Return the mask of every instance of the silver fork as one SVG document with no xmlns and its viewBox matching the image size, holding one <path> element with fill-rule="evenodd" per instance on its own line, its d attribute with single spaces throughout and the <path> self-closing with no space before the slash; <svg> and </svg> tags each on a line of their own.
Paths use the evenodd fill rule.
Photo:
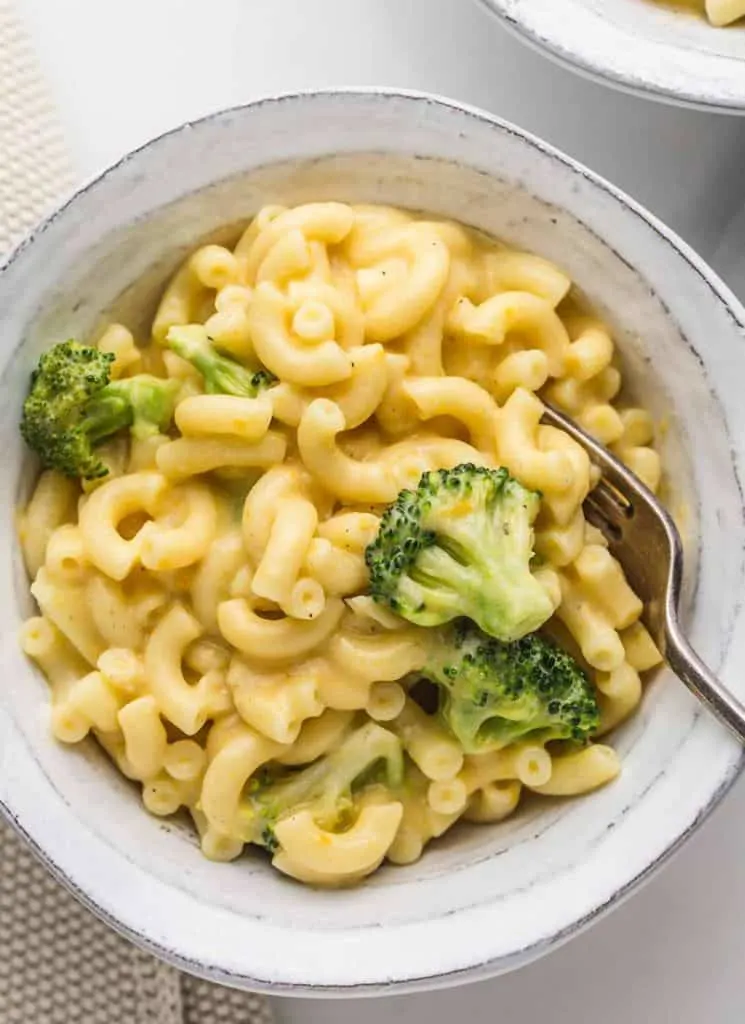
<svg viewBox="0 0 745 1024">
<path fill-rule="evenodd" d="M 543 418 L 546 423 L 562 429 L 584 448 L 601 472 L 600 481 L 584 502 L 586 519 L 602 531 L 609 543 L 610 550 L 622 565 L 632 585 L 646 605 L 645 623 L 673 672 L 741 741 L 745 742 L 745 706 L 718 680 L 697 655 L 681 630 L 678 613 L 683 571 L 683 556 L 680 535 L 670 515 L 644 484 L 612 454 L 568 417 L 547 404 Z"/>
</svg>

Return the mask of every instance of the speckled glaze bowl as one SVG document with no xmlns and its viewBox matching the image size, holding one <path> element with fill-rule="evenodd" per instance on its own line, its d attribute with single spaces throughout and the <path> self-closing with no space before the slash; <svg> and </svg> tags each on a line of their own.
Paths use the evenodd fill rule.
<svg viewBox="0 0 745 1024">
<path fill-rule="evenodd" d="M 304 888 L 275 873 L 259 855 L 227 865 L 205 861 L 188 826 L 149 817 L 134 790 L 94 746 L 66 750 L 50 738 L 45 683 L 17 649 L 17 627 L 32 608 L 13 532 L 14 505 L 29 489 L 31 469 L 16 429 L 30 368 L 49 341 L 87 333 L 106 309 L 145 324 L 161 284 L 187 249 L 268 203 L 330 198 L 404 205 L 452 217 L 560 262 L 616 332 L 631 391 L 668 422 L 664 445 L 672 498 L 687 528 L 691 636 L 701 653 L 739 695 L 745 698 L 745 631 L 742 627 L 745 526 L 739 478 L 743 468 L 745 349 L 745 311 L 698 257 L 655 219 L 613 187 L 540 141 L 484 113 L 431 97 L 387 91 L 338 91 L 269 98 L 182 126 L 124 158 L 68 201 L 15 252 L 0 274 L 1 400 L 0 600 L 2 604 L 0 715 L 0 805 L 58 878 L 113 927 L 180 968 L 229 984 L 287 994 L 373 994 L 476 980 L 521 966 L 575 934 L 634 890 L 700 823 L 727 790 L 741 768 L 741 750 L 666 672 L 650 686 L 639 714 L 612 737 L 626 766 L 617 783 L 577 802 L 531 803 L 503 826 L 455 829 L 410 868 L 387 867 L 356 891 L 326 892 Z"/>
<path fill-rule="evenodd" d="M 526 42 L 564 66 L 622 90 L 681 105 L 703 108 L 722 113 L 745 114 L 745 23 L 717 29 L 693 11 L 664 6 L 655 0 L 478 0 Z"/>
</svg>

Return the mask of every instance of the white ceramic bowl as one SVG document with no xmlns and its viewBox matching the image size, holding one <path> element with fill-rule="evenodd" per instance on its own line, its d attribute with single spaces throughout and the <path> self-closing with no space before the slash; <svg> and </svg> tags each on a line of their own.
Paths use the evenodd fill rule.
<svg viewBox="0 0 745 1024">
<path fill-rule="evenodd" d="M 741 626 L 745 532 L 739 476 L 743 467 L 745 348 L 745 312 L 701 260 L 657 221 L 611 186 L 543 143 L 479 111 L 422 95 L 363 91 L 292 95 L 254 103 L 183 126 L 131 154 L 75 195 L 22 245 L 0 274 L 1 410 L 0 601 L 2 605 L 2 686 L 0 690 L 0 804 L 59 878 L 114 927 L 181 968 L 230 984 L 278 992 L 362 994 L 454 983 L 516 968 L 565 940 L 631 892 L 701 821 L 731 785 L 741 765 L 741 751 L 671 677 L 654 682 L 638 715 L 613 738 L 626 764 L 621 780 L 585 800 L 530 806 L 503 826 L 456 829 L 411 868 L 385 868 L 359 890 L 330 893 L 305 889 L 276 874 L 260 856 L 225 865 L 203 860 L 190 829 L 147 816 L 133 787 L 120 778 L 93 744 L 86 750 L 62 748 L 49 738 L 46 685 L 18 651 L 16 632 L 31 603 L 13 536 L 13 503 L 28 490 L 30 467 L 16 429 L 30 368 L 49 341 L 86 334 L 104 309 L 151 309 L 155 291 L 188 248 L 226 224 L 248 216 L 265 202 L 334 198 L 415 206 L 463 221 L 560 262 L 616 332 L 633 392 L 671 422 L 665 445 L 673 495 L 689 526 L 691 578 L 700 555 L 691 621 L 692 637 L 702 654 L 745 698 L 745 632 Z"/>
<path fill-rule="evenodd" d="M 692 12 L 672 9 L 649 0 L 479 0 L 482 5 L 495 14 L 524 40 L 562 64 L 620 89 L 679 104 L 730 113 L 745 113 L 745 25 L 714 28 Z"/>
</svg>

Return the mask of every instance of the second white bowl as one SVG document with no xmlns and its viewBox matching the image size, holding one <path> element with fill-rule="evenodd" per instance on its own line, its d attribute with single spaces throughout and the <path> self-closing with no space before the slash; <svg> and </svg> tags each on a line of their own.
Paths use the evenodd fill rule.
<svg viewBox="0 0 745 1024">
<path fill-rule="evenodd" d="M 656 99 L 728 113 L 745 113 L 745 24 L 716 29 L 690 11 L 673 9 L 652 0 L 478 0 L 525 41 L 560 63 L 615 87 Z"/>
</svg>

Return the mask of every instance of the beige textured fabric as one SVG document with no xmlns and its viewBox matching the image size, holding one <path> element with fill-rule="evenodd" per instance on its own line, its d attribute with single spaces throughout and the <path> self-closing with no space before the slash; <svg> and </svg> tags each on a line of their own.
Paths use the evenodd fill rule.
<svg viewBox="0 0 745 1024">
<path fill-rule="evenodd" d="M 6 824 L 0 822 L 0 1024 L 271 1024 L 272 1014 L 266 1001 L 258 996 L 237 992 L 183 975 L 122 939 L 80 905 L 41 866 Z"/>
<path fill-rule="evenodd" d="M 12 0 L 0 0 L 0 253 L 10 247 L 55 201 L 71 183 L 71 168 L 67 160 L 63 138 L 55 117 L 55 112 L 38 69 L 29 40 L 12 9 Z"/>
<path fill-rule="evenodd" d="M 188 977 L 132 946 L 85 910 L 47 872 L 0 818 L 0 1024 L 272 1024 L 270 1005 L 261 997 L 233 991 Z M 65 190 L 73 179 L 63 138 L 30 42 L 9 0 L 0 0 L 0 256 L 32 226 Z"/>
</svg>

